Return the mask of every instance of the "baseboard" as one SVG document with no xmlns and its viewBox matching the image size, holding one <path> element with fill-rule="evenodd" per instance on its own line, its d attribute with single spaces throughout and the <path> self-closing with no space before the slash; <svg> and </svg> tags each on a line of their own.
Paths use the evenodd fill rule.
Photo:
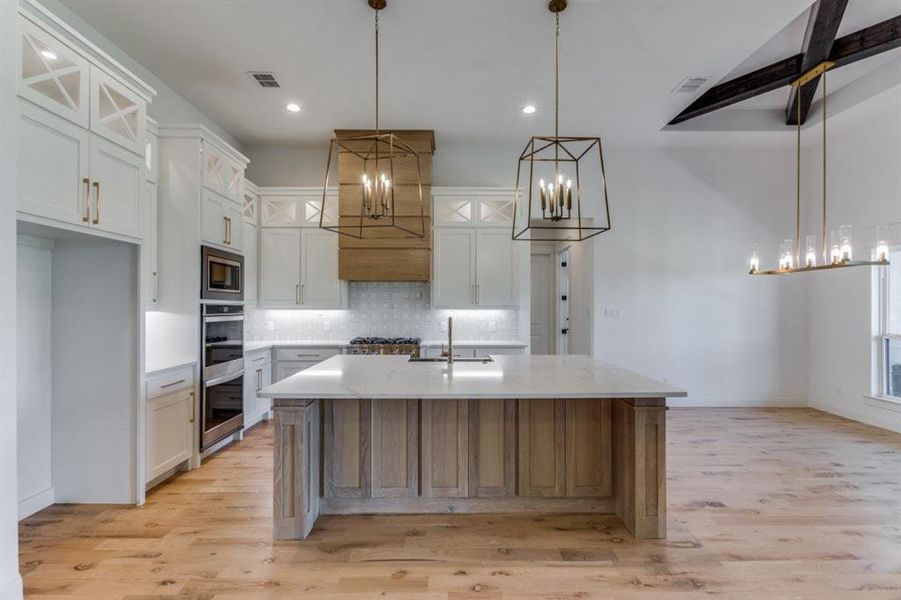
<svg viewBox="0 0 901 600">
<path fill-rule="evenodd" d="M 22 600 L 24 596 L 23 593 L 23 585 L 21 577 L 17 573 L 12 580 L 4 583 L 0 583 L 0 600 Z"/>
<path fill-rule="evenodd" d="M 828 413 L 869 425 L 898 433 L 901 433 L 901 413 L 881 407 L 876 403 L 868 402 L 864 399 L 859 399 L 857 406 L 852 406 L 842 403 L 838 403 L 820 399 L 812 399 L 809 407 Z"/>
<path fill-rule="evenodd" d="M 806 397 L 781 396 L 761 397 L 722 397 L 694 397 L 690 396 L 685 398 L 667 398 L 667 407 L 697 407 L 750 408 L 773 407 L 788 408 L 799 408 L 808 406 L 808 401 Z"/>
<path fill-rule="evenodd" d="M 18 519 L 21 520 L 53 504 L 54 502 L 54 489 L 52 486 L 19 501 L 18 504 Z"/>
</svg>

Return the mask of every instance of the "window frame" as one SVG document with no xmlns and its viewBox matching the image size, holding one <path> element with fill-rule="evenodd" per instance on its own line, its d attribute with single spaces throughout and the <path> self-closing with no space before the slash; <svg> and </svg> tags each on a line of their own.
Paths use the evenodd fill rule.
<svg viewBox="0 0 901 600">
<path fill-rule="evenodd" d="M 878 282 L 877 294 L 878 306 L 877 362 L 878 361 L 876 393 L 880 399 L 901 404 L 901 396 L 889 394 L 889 346 L 892 341 L 901 342 L 901 333 L 889 333 L 890 309 L 893 301 L 891 297 L 891 270 L 886 267 L 876 267 Z M 893 246 L 890 250 L 890 255 L 897 252 L 901 253 L 901 246 Z M 901 303 L 901 297 L 893 300 Z"/>
</svg>

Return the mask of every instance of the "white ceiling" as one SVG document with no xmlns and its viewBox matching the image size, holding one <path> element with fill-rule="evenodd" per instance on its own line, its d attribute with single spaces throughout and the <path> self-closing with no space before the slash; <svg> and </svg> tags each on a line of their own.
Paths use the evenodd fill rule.
<svg viewBox="0 0 901 600">
<path fill-rule="evenodd" d="M 70 8 L 246 145 L 307 145 L 324 143 L 335 128 L 368 128 L 373 126 L 373 13 L 364 0 L 233 0 L 225 3 L 206 0 L 62 0 Z M 671 93 L 686 76 L 707 75 L 715 82 L 799 51 L 811 0 L 573 0 L 562 15 L 561 134 L 601 135 L 609 147 L 655 147 L 702 144 L 717 137 L 716 133 L 662 131 L 663 126 L 700 94 Z M 504 146 L 553 131 L 553 20 L 544 0 L 391 0 L 381 16 L 381 122 L 384 127 L 435 129 L 439 146 Z M 901 13 L 901 0 L 851 0 L 841 35 Z M 781 90 L 735 107 L 776 114 L 784 109 L 788 92 Z M 874 58 L 846 68 L 851 76 L 834 74 L 836 89 L 891 58 Z M 283 87 L 275 90 L 259 88 L 245 72 L 253 70 L 274 71 Z M 283 108 L 291 100 L 304 107 L 300 114 L 288 114 Z M 539 107 L 535 115 L 524 116 L 519 109 L 528 102 Z M 770 130 L 770 136 L 790 139 Z"/>
</svg>

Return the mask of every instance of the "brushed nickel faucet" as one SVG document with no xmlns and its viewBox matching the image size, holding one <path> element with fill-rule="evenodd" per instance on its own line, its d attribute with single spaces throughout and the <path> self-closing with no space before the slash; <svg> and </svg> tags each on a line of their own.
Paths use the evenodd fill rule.
<svg viewBox="0 0 901 600">
<path fill-rule="evenodd" d="M 452 337 L 453 321 L 452 317 L 448 317 L 448 328 L 447 326 L 448 334 L 447 351 L 444 351 L 444 346 L 442 343 L 442 357 L 446 357 L 448 364 L 453 364 L 454 360 L 454 356 L 453 345 Z"/>
</svg>

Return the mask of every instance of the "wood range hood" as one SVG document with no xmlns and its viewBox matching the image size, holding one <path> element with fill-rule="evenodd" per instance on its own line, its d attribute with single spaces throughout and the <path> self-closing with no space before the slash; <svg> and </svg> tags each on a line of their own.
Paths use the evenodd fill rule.
<svg viewBox="0 0 901 600">
<path fill-rule="evenodd" d="M 422 183 L 423 208 L 425 216 L 425 238 L 410 238 L 382 230 L 379 238 L 367 236 L 359 239 L 345 235 L 339 235 L 339 278 L 348 281 L 430 281 L 432 260 L 431 177 L 432 158 L 435 147 L 434 130 L 380 130 L 381 133 L 394 133 L 419 154 Z M 352 153 L 339 148 L 338 157 L 339 205 L 339 219 L 343 222 L 352 218 L 359 218 L 361 202 L 363 161 Z M 394 175 L 395 212 L 399 223 L 404 219 L 410 221 L 409 227 L 419 230 L 419 210 L 416 161 L 412 158 L 395 158 Z M 335 138 L 344 139 L 376 133 L 372 130 L 335 129 Z"/>
</svg>

